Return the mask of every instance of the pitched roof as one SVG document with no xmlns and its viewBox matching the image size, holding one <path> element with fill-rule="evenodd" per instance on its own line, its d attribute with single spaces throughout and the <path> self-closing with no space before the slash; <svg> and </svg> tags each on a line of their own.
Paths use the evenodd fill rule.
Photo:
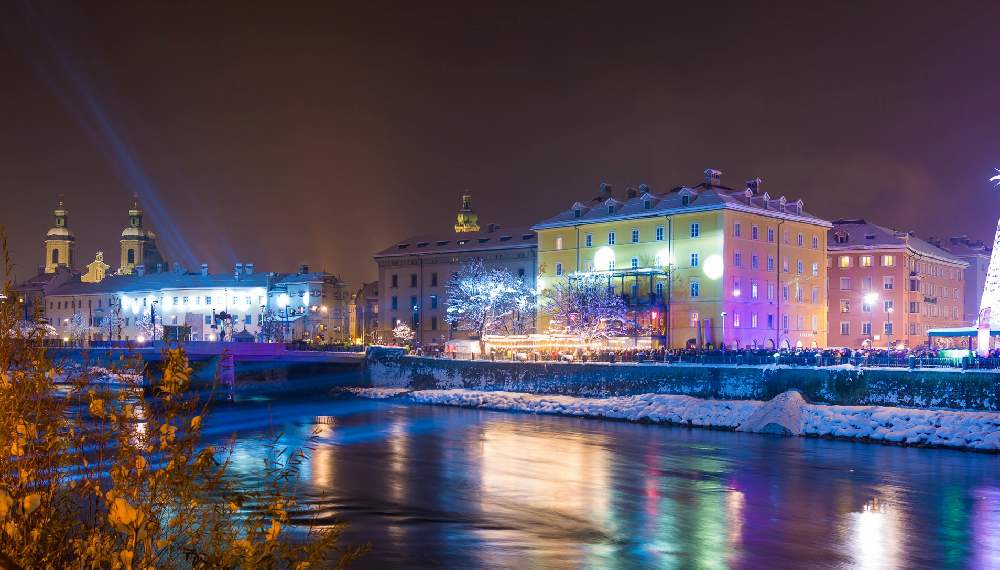
<svg viewBox="0 0 1000 570">
<path fill-rule="evenodd" d="M 842 251 L 864 249 L 900 249 L 909 248 L 918 254 L 936 258 L 943 261 L 965 266 L 967 263 L 949 252 L 913 235 L 912 233 L 899 231 L 875 224 L 870 223 L 863 219 L 840 219 L 832 221 L 833 227 L 827 232 L 828 242 L 828 251 Z"/>
<path fill-rule="evenodd" d="M 789 201 L 784 198 L 772 198 L 766 193 L 749 193 L 745 190 L 734 190 L 724 186 L 703 183 L 690 187 L 679 187 L 663 193 L 653 193 L 646 187 L 642 193 L 635 191 L 624 198 L 615 198 L 608 192 L 586 202 L 577 202 L 570 208 L 534 225 L 532 229 L 540 229 L 590 223 L 645 218 L 687 212 L 721 209 L 725 208 L 752 212 L 773 217 L 791 219 L 828 227 L 828 222 L 802 209 L 800 201 Z"/>
<path fill-rule="evenodd" d="M 483 251 L 505 249 L 537 247 L 537 235 L 530 227 L 496 228 L 491 231 L 487 229 L 482 231 L 418 236 L 403 240 L 375 254 L 376 259 L 383 257 Z"/>
<path fill-rule="evenodd" d="M 242 274 L 238 279 L 232 274 L 220 274 L 182 273 L 166 271 L 152 274 L 123 276 L 119 275 L 110 276 L 98 283 L 89 283 L 74 281 L 65 284 L 51 291 L 48 295 L 73 295 L 125 293 L 136 291 L 151 291 L 175 289 L 267 287 L 269 275 L 265 273 Z"/>
</svg>

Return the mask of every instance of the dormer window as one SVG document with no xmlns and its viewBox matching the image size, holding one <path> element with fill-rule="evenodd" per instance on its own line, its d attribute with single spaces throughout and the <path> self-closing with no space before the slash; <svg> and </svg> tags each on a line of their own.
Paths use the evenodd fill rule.
<svg viewBox="0 0 1000 570">
<path fill-rule="evenodd" d="M 573 211 L 574 218 L 579 218 L 582 216 L 582 212 L 581 208 L 574 208 Z"/>
<path fill-rule="evenodd" d="M 648 199 L 644 199 L 643 202 L 643 208 L 647 210 L 651 209 L 652 205 L 652 201 Z"/>
<path fill-rule="evenodd" d="M 685 194 L 681 196 L 681 205 L 684 206 L 688 206 L 690 202 L 690 196 Z"/>
<path fill-rule="evenodd" d="M 846 232 L 834 232 L 834 239 L 835 243 L 840 244 L 847 244 L 849 237 Z"/>
<path fill-rule="evenodd" d="M 615 208 L 614 204 L 609 204 L 607 208 L 608 208 L 608 214 L 614 214 L 615 212 Z"/>
</svg>

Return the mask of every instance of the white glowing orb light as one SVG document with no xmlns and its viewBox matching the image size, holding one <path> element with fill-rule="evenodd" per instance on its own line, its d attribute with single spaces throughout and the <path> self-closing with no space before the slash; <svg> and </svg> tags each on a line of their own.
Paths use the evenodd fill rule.
<svg viewBox="0 0 1000 570">
<path fill-rule="evenodd" d="M 721 255 L 713 254 L 706 258 L 703 264 L 703 272 L 706 277 L 711 280 L 717 280 L 723 276 L 724 268 L 724 263 Z"/>
<path fill-rule="evenodd" d="M 865 303 L 869 305 L 874 305 L 878 301 L 879 297 L 877 293 L 873 292 L 867 292 L 863 298 Z"/>
<path fill-rule="evenodd" d="M 668 249 L 664 249 L 659 251 L 656 255 L 655 260 L 655 264 L 660 267 L 664 267 L 668 266 L 671 262 L 671 257 L 670 253 Z"/>
<path fill-rule="evenodd" d="M 305 291 L 303 297 L 303 306 L 309 306 L 310 304 L 310 293 L 309 291 Z"/>
<path fill-rule="evenodd" d="M 138 314 L 140 310 L 141 306 L 141 304 L 140 299 L 136 298 L 131 300 L 131 310 L 133 315 Z"/>
<path fill-rule="evenodd" d="M 594 268 L 599 271 L 611 270 L 613 268 L 615 260 L 615 255 L 613 250 L 609 247 L 606 246 L 601 248 L 595 253 L 594 260 Z"/>
<path fill-rule="evenodd" d="M 209 341 L 214 341 L 216 340 L 216 336 L 213 334 L 209 334 Z"/>
<path fill-rule="evenodd" d="M 1000 169 L 995 169 L 996 173 L 998 174 L 994 176 L 989 179 L 990 182 L 993 182 L 995 187 L 1000 187 Z"/>
<path fill-rule="evenodd" d="M 142 344 L 146 341 L 145 337 L 141 335 L 138 335 L 136 339 L 137 343 Z"/>
<path fill-rule="evenodd" d="M 289 295 L 286 293 L 281 293 L 277 298 L 277 304 L 280 309 L 284 309 L 289 305 L 290 299 Z"/>
<path fill-rule="evenodd" d="M 739 289 L 734 289 L 732 293 L 734 297 L 740 297 L 741 295 L 741 290 Z"/>
</svg>

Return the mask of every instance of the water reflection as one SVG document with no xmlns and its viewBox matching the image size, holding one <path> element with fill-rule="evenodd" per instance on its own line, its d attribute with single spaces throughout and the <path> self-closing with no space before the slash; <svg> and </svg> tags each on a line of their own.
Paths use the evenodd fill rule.
<svg viewBox="0 0 1000 570">
<path fill-rule="evenodd" d="M 372 541 L 376 548 L 364 563 L 370 567 L 700 567 L 704 568 L 811 567 L 896 568 L 958 566 L 996 567 L 1000 562 L 1000 489 L 993 483 L 1000 472 L 1000 458 L 988 455 L 773 437 L 588 420 L 350 400 L 258 406 L 236 404 L 222 410 L 210 421 L 243 426 L 233 464 L 250 477 L 259 467 L 270 430 L 281 429 L 283 445 L 305 444 L 315 431 L 318 440 L 302 470 L 301 499 L 320 513 L 319 525 L 341 516 L 352 523 L 347 540 Z"/>
</svg>

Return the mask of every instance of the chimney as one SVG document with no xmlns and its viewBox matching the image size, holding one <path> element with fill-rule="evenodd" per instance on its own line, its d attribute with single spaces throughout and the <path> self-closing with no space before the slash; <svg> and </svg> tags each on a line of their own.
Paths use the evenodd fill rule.
<svg viewBox="0 0 1000 570">
<path fill-rule="evenodd" d="M 254 271 L 254 263 L 246 263 L 244 267 L 245 274 L 250 275 L 252 275 Z"/>
<path fill-rule="evenodd" d="M 306 264 L 302 264 L 299 268 L 299 274 L 302 275 L 309 273 L 309 266 Z"/>
<path fill-rule="evenodd" d="M 145 275 L 145 265 L 143 264 L 135 265 L 134 272 L 136 275 L 141 277 Z"/>
<path fill-rule="evenodd" d="M 638 196 L 638 192 L 636 188 L 630 186 L 630 187 L 627 188 L 626 193 L 627 197 L 630 199 L 634 198 Z"/>
<path fill-rule="evenodd" d="M 487 232 L 490 233 L 494 233 L 499 227 L 499 225 L 495 223 L 489 223 L 487 227 Z"/>
<path fill-rule="evenodd" d="M 208 276 L 209 272 L 209 268 L 207 263 L 202 263 L 200 267 L 201 269 L 201 275 L 204 276 Z"/>
<path fill-rule="evenodd" d="M 752 195 L 755 196 L 759 194 L 762 183 L 762 179 L 758 177 L 746 181 L 746 189 L 751 192 Z"/>
<path fill-rule="evenodd" d="M 721 178 L 722 172 L 716 169 L 709 168 L 704 171 L 704 181 L 707 186 L 721 186 Z"/>
</svg>

